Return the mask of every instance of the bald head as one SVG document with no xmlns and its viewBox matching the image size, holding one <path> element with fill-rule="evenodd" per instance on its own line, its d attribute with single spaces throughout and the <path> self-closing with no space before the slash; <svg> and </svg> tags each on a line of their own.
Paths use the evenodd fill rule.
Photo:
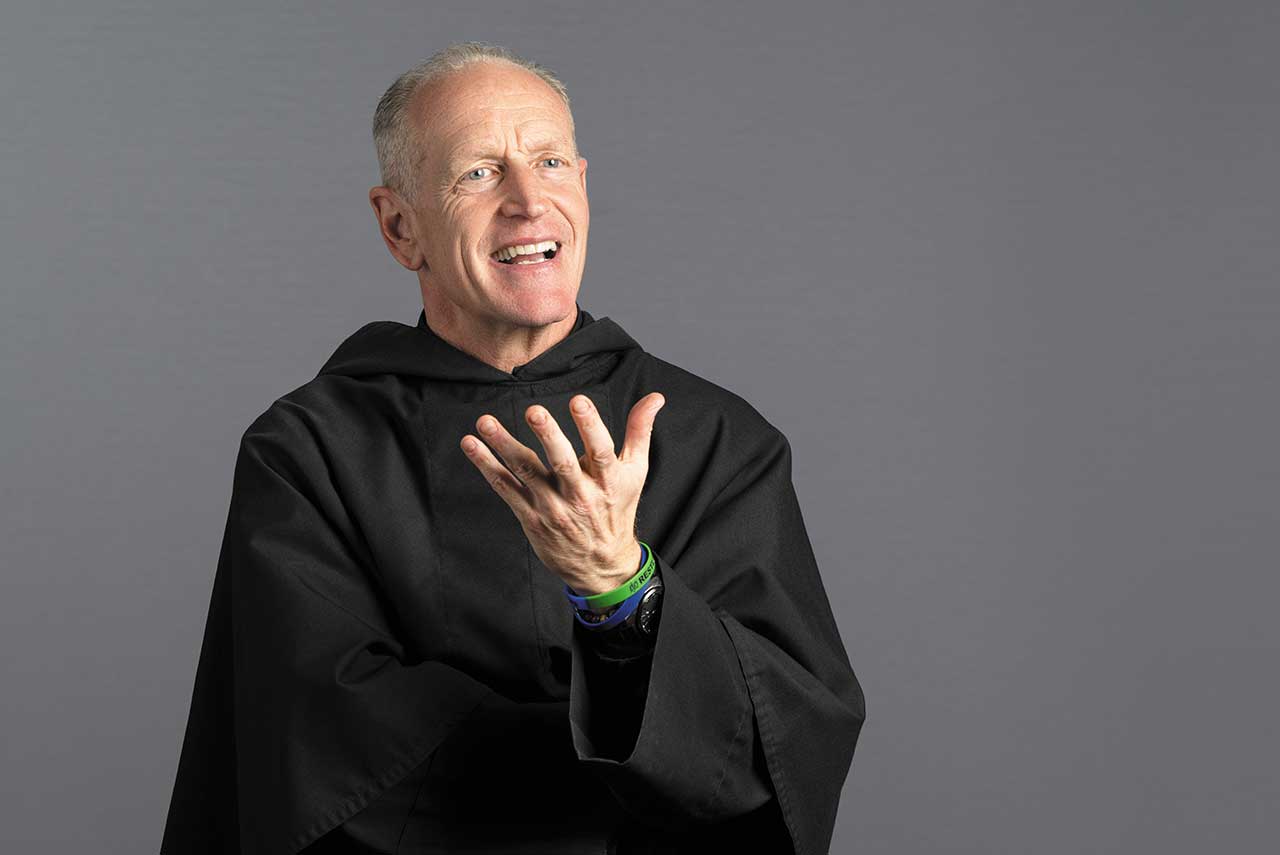
<svg viewBox="0 0 1280 855">
<path fill-rule="evenodd" d="M 435 84 L 479 64 L 502 64 L 522 69 L 542 81 L 563 103 L 571 131 L 574 127 L 567 90 L 557 76 L 544 66 L 526 59 L 501 46 L 477 42 L 466 42 L 450 45 L 401 74 L 385 92 L 376 108 L 373 121 L 373 135 L 378 158 L 382 184 L 400 193 L 414 205 L 419 199 L 417 168 L 423 156 L 423 144 L 431 131 L 422 121 L 424 115 L 431 113 L 432 90 L 440 89 Z"/>
</svg>

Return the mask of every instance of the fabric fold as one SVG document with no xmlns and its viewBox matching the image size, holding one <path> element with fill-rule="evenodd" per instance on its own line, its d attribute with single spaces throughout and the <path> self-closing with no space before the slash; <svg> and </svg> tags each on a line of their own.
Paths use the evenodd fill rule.
<svg viewBox="0 0 1280 855">
<path fill-rule="evenodd" d="M 768 773 L 761 759 L 752 756 L 756 730 L 746 683 L 729 636 L 705 603 L 654 550 L 665 586 L 660 629 L 650 668 L 647 695 L 641 700 L 642 720 L 632 749 L 624 759 L 601 755 L 590 731 L 597 729 L 587 689 L 586 652 L 575 651 L 570 716 L 578 758 L 612 790 L 620 802 L 638 817 L 666 830 L 686 830 L 694 825 L 721 822 L 755 809 L 772 797 Z"/>
<path fill-rule="evenodd" d="M 319 508 L 339 514 L 334 495 L 309 498 L 310 486 L 294 483 L 268 461 L 283 450 L 251 428 L 243 441 L 235 469 L 232 500 L 217 569 L 180 764 L 161 850 L 168 855 L 199 853 L 295 853 L 360 810 L 419 763 L 492 691 L 464 673 L 437 661 L 413 662 L 389 629 L 353 549 Z"/>
</svg>

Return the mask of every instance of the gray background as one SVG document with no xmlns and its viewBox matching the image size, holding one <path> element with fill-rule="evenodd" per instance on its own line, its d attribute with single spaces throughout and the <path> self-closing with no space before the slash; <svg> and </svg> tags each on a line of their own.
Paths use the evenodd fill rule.
<svg viewBox="0 0 1280 855">
<path fill-rule="evenodd" d="M 54 2 L 7 4 L 0 23 L 0 366 L 2 519 L 0 835 L 5 852 L 156 852 L 177 762 L 240 434 L 277 397 L 309 380 L 342 338 L 370 319 L 416 320 L 417 281 L 386 253 L 365 195 L 378 178 L 368 123 L 379 95 L 401 70 L 455 39 L 495 40 L 550 66 L 568 83 L 586 157 L 594 227 L 580 303 L 623 324 L 649 350 L 744 395 L 793 441 L 797 490 L 848 652 L 868 697 L 868 719 L 843 796 L 834 853 L 1250 852 L 1275 843 L 1280 764 L 1276 555 L 1280 508 L 1278 175 L 1280 15 L 1271 3 L 545 3 L 513 11 L 509 4 Z"/>
</svg>

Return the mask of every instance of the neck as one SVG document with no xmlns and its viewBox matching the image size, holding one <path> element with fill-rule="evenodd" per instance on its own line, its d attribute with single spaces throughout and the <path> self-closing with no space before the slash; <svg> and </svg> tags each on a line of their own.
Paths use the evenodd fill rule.
<svg viewBox="0 0 1280 855">
<path fill-rule="evenodd" d="M 517 324 L 500 318 L 478 317 L 466 313 L 451 305 L 447 308 L 424 301 L 424 314 L 427 325 L 433 333 L 454 347 L 499 370 L 509 374 L 518 366 L 526 364 L 567 337 L 577 321 L 577 304 L 572 304 L 569 312 L 561 319 L 542 325 L 532 326 Z"/>
</svg>

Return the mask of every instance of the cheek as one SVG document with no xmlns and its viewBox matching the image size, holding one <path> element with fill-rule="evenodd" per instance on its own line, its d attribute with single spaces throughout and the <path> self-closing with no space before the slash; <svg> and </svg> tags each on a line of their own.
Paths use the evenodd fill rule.
<svg viewBox="0 0 1280 855">
<path fill-rule="evenodd" d="M 466 259 L 473 249 L 481 243 L 481 230 L 472 226 L 468 212 L 463 205 L 450 205 L 445 207 L 441 215 L 433 225 L 431 240 L 443 257 L 450 259 Z"/>
<path fill-rule="evenodd" d="M 566 192 L 561 198 L 561 207 L 571 222 L 580 227 L 585 227 L 589 219 L 589 209 L 587 199 L 582 190 L 578 188 Z"/>
</svg>

